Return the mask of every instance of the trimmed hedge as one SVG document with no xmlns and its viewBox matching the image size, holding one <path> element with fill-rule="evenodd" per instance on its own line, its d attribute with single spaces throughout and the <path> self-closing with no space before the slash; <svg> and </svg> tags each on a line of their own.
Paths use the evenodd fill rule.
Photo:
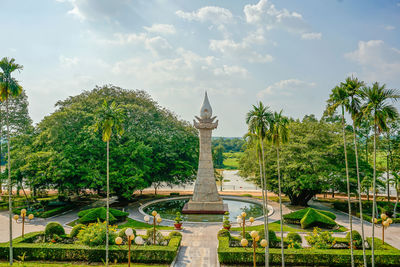
<svg viewBox="0 0 400 267">
<path fill-rule="evenodd" d="M 81 211 L 77 214 L 79 218 L 80 216 L 79 223 L 85 224 L 97 222 L 98 218 L 101 221 L 105 221 L 107 212 L 106 213 L 106 208 L 102 207 L 98 207 L 100 208 L 95 208 Z M 113 224 L 117 222 L 124 221 L 130 213 L 125 212 L 115 209 L 110 208 L 109 211 L 109 220 L 110 224 Z"/>
<path fill-rule="evenodd" d="M 288 214 L 283 215 L 284 221 L 285 223 L 300 224 L 303 229 L 308 228 L 315 226 L 326 228 L 333 228 L 337 225 L 335 221 L 336 217 L 333 213 L 327 211 L 310 208 L 306 208 L 301 210 L 295 211 Z"/>
<path fill-rule="evenodd" d="M 290 266 L 350 266 L 351 258 L 350 249 L 345 249 L 285 249 L 285 265 Z M 229 237 L 223 236 L 219 236 L 218 257 L 221 264 L 244 265 L 252 265 L 253 256 L 252 258 L 253 250 L 239 247 L 229 247 Z M 394 249 L 389 250 L 375 250 L 375 262 L 377 266 L 399 266 L 400 260 L 400 250 Z M 273 248 L 269 248 L 270 262 L 273 265 L 281 265 L 281 249 Z M 265 250 L 262 248 L 256 248 L 256 254 L 257 264 L 264 264 L 265 257 L 264 254 Z M 363 257 L 362 250 L 355 250 L 354 253 L 355 265 L 363 265 Z M 367 261 L 371 262 L 371 251 L 367 250 Z"/>
<path fill-rule="evenodd" d="M 44 233 L 46 237 L 51 238 L 55 235 L 62 236 L 60 235 L 65 235 L 65 231 L 61 224 L 57 222 L 51 222 L 46 225 Z"/>
<path fill-rule="evenodd" d="M 32 213 L 35 217 L 42 218 L 48 218 L 62 213 L 70 210 L 76 207 L 77 206 L 73 205 L 69 204 L 70 205 L 61 206 L 45 211 L 36 211 L 30 212 L 28 207 L 22 207 L 13 209 L 13 213 L 18 215 L 20 214 L 22 209 L 26 209 L 28 210 L 28 214 Z"/>
<path fill-rule="evenodd" d="M 43 260 L 50 261 L 74 261 L 101 262 L 105 262 L 105 248 L 102 246 L 91 248 L 87 246 L 78 244 L 61 244 L 57 243 L 53 244 L 45 243 L 26 243 L 39 235 L 43 235 L 43 232 L 34 232 L 26 234 L 24 238 L 20 237 L 14 239 L 13 244 L 14 258 L 18 260 L 18 256 L 25 254 L 25 261 Z M 167 246 L 150 245 L 146 246 L 134 246 L 131 252 L 131 258 L 134 263 L 157 263 L 170 264 L 176 256 L 181 242 L 181 236 L 173 234 L 169 234 L 169 242 Z M 117 246 L 116 244 L 109 247 L 109 256 L 110 262 L 127 262 L 128 250 L 128 245 Z M 9 252 L 9 247 L 8 243 L 0 243 L 0 259 L 4 260 L 8 260 Z"/>
</svg>

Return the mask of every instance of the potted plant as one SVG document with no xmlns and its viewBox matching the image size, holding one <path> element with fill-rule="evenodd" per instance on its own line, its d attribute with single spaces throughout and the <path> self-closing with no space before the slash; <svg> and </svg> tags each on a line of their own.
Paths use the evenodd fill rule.
<svg viewBox="0 0 400 267">
<path fill-rule="evenodd" d="M 225 212 L 225 215 L 223 221 L 223 228 L 229 231 L 231 227 L 231 225 L 229 219 L 229 212 Z"/>
<path fill-rule="evenodd" d="M 175 221 L 174 226 L 176 230 L 181 230 L 182 222 L 181 214 L 180 212 L 176 212 L 176 217 L 174 221 Z"/>
</svg>

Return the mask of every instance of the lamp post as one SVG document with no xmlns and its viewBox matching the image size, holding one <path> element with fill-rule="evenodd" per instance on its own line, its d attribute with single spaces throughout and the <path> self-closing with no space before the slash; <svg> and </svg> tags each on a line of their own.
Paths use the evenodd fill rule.
<svg viewBox="0 0 400 267">
<path fill-rule="evenodd" d="M 256 254 L 257 242 L 259 241 L 260 237 L 258 232 L 256 231 L 252 231 L 250 234 L 250 235 L 252 239 L 253 257 L 253 266 L 256 267 Z M 245 238 L 244 237 L 241 241 L 241 245 L 245 248 L 246 248 L 248 244 L 248 240 Z M 264 239 L 262 239 L 260 243 L 260 244 L 262 247 L 266 247 L 267 245 L 267 241 Z"/>
<path fill-rule="evenodd" d="M 384 233 L 385 229 L 389 227 L 392 222 L 393 222 L 391 218 L 389 218 L 386 214 L 382 213 L 381 216 L 382 221 L 381 222 L 382 232 L 382 244 L 384 244 Z M 377 227 L 378 226 L 378 222 L 377 218 L 374 218 L 374 225 L 375 223 Z"/>
<path fill-rule="evenodd" d="M 243 236 L 241 237 L 245 238 L 245 234 L 246 220 L 246 216 L 247 216 L 246 212 L 242 212 L 237 218 L 237 222 L 242 228 L 242 232 Z M 254 221 L 255 219 L 252 217 L 249 218 L 250 226 Z"/>
<path fill-rule="evenodd" d="M 27 210 L 22 208 L 20 216 L 18 215 L 14 215 L 14 217 L 13 217 L 16 222 L 17 223 L 21 223 L 22 225 L 22 237 L 24 237 L 24 226 L 26 221 L 29 222 L 33 220 L 34 219 L 34 215 L 30 213 L 26 219 Z"/>
<path fill-rule="evenodd" d="M 127 228 L 125 231 L 126 237 L 127 235 L 128 245 L 128 266 L 130 267 L 131 261 L 131 249 L 132 241 L 137 244 L 141 246 L 144 242 L 143 238 L 140 236 L 136 236 L 136 239 L 135 236 L 133 233 L 133 231 L 131 228 Z M 115 242 L 117 245 L 121 245 L 123 241 L 124 240 L 120 237 L 115 238 Z"/>
<path fill-rule="evenodd" d="M 153 221 L 153 245 L 157 244 L 156 243 L 156 225 L 161 223 L 162 221 L 162 219 L 160 215 L 159 215 L 156 210 L 152 211 Z M 144 218 L 145 222 L 149 224 L 150 218 L 147 214 Z"/>
</svg>

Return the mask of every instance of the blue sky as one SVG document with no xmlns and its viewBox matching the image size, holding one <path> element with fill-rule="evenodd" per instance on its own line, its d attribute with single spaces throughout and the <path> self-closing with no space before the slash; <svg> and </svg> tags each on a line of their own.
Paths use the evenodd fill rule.
<svg viewBox="0 0 400 267">
<path fill-rule="evenodd" d="M 126 0 L 47 0 L 40 1 L 0 0 L 0 56 L 14 57 L 18 63 L 24 65 L 24 70 L 16 75 L 28 94 L 32 119 L 37 122 L 54 111 L 54 104 L 59 100 L 92 88 L 96 85 L 113 84 L 124 88 L 145 90 L 161 105 L 175 112 L 180 118 L 191 121 L 199 112 L 205 90 L 207 90 L 214 113 L 220 120 L 215 136 L 241 136 L 246 132 L 245 113 L 258 101 L 262 101 L 273 110 L 283 110 L 286 115 L 296 118 L 312 113 L 320 118 L 331 88 L 352 74 L 369 83 L 375 81 L 386 83 L 388 87 L 400 89 L 400 0 L 390 0 L 278 0 L 235 1 L 227 0 L 208 1 Z"/>
</svg>

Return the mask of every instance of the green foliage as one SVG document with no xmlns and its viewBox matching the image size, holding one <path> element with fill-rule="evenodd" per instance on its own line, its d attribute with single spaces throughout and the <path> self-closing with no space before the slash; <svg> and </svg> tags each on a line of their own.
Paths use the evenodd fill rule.
<svg viewBox="0 0 400 267">
<path fill-rule="evenodd" d="M 182 222 L 181 213 L 180 212 L 176 212 L 176 216 L 174 221 L 176 222 L 174 223 L 181 223 Z"/>
<path fill-rule="evenodd" d="M 245 143 L 246 142 L 242 139 L 244 138 L 235 138 L 219 137 L 216 137 L 212 138 L 212 147 L 215 148 L 219 146 L 222 146 L 225 152 L 238 152 L 243 151 L 243 146 Z"/>
<path fill-rule="evenodd" d="M 330 232 L 326 231 L 322 231 L 319 228 L 315 227 L 313 232 L 309 234 L 309 235 L 305 237 L 311 248 L 316 249 L 328 249 L 333 247 L 335 243 L 335 239 Z"/>
<path fill-rule="evenodd" d="M 214 168 L 221 169 L 225 168 L 223 163 L 225 158 L 224 157 L 224 147 L 221 145 L 217 146 L 212 149 L 212 155 Z"/>
<path fill-rule="evenodd" d="M 160 231 L 156 229 L 155 232 L 155 244 L 156 244 L 160 245 L 165 244 L 166 241 L 165 238 Z M 148 229 L 146 232 L 145 241 L 146 239 L 146 244 L 154 244 L 154 229 L 152 228 L 153 229 Z"/>
<path fill-rule="evenodd" d="M 336 226 L 336 222 L 329 217 L 321 213 L 314 209 L 309 209 L 308 211 L 301 220 L 300 223 L 301 227 L 304 229 L 312 227 L 317 226 L 325 228 L 332 228 Z"/>
<path fill-rule="evenodd" d="M 229 218 L 229 212 L 225 212 L 225 214 L 223 218 L 223 226 L 225 227 L 229 227 L 231 226 Z"/>
<path fill-rule="evenodd" d="M 43 232 L 33 232 L 25 235 L 25 238 L 20 237 L 13 240 L 14 257 L 18 260 L 18 256 L 25 253 L 26 260 L 33 261 L 72 262 L 105 262 L 105 250 L 104 246 L 94 247 L 89 247 L 83 244 L 65 244 L 31 243 L 31 240 L 43 234 Z M 176 256 L 179 248 L 182 237 L 174 234 L 169 240 L 168 245 L 164 246 L 155 246 L 151 245 L 143 246 L 135 246 L 132 252 L 132 261 L 136 263 L 159 263 L 170 264 Z M 109 250 L 110 262 L 127 262 L 128 248 L 125 244 L 124 246 L 111 245 Z M 9 243 L 0 243 L 0 259 L 4 260 L 8 259 L 9 251 L 8 253 Z"/>
<path fill-rule="evenodd" d="M 353 246 L 354 246 L 359 249 L 363 248 L 362 247 L 362 237 L 358 231 L 354 230 L 352 232 L 353 242 Z M 348 232 L 345 237 L 348 243 L 349 245 L 350 243 L 350 232 Z"/>
<path fill-rule="evenodd" d="M 107 229 L 106 222 L 96 222 L 98 223 L 93 223 L 83 227 L 79 232 L 77 236 L 79 241 L 79 243 L 84 244 L 91 247 L 102 245 L 105 245 L 106 241 L 106 231 Z M 111 226 L 109 226 L 109 244 L 115 244 L 116 232 L 116 228 Z"/>
<path fill-rule="evenodd" d="M 275 231 L 269 229 L 269 246 L 271 247 L 275 247 L 279 245 L 280 241 L 276 235 Z M 262 239 L 266 239 L 264 228 L 259 231 L 260 240 Z"/>
<path fill-rule="evenodd" d="M 83 224 L 78 224 L 76 225 L 72 228 L 72 229 L 70 233 L 70 237 L 72 238 L 77 237 L 77 234 L 78 236 L 80 230 L 81 230 L 86 226 Z"/>
<path fill-rule="evenodd" d="M 138 229 L 148 229 L 153 227 L 152 225 L 139 221 L 134 220 L 130 218 L 127 218 L 127 222 L 118 226 L 120 229 L 127 227 Z M 158 225 L 156 225 L 156 229 L 165 230 L 173 230 L 174 228 L 174 227 Z"/>
<path fill-rule="evenodd" d="M 218 236 L 219 237 L 229 237 L 231 236 L 229 231 L 226 229 L 221 229 L 220 231 L 219 229 Z"/>
<path fill-rule="evenodd" d="M 47 224 L 45 230 L 45 237 L 48 238 L 52 238 L 54 234 L 55 235 L 59 235 L 57 236 L 65 235 L 65 231 L 61 224 L 60 224 L 57 222 L 51 222 Z"/>
<path fill-rule="evenodd" d="M 95 208 L 81 211 L 78 213 L 78 217 L 80 217 L 79 222 L 83 224 L 86 224 L 96 222 L 97 220 L 104 221 L 106 220 L 106 208 L 102 207 L 98 207 L 100 208 Z M 109 211 L 109 220 L 110 224 L 113 224 L 120 221 L 124 221 L 130 213 L 120 211 L 120 210 L 110 208 Z"/>
<path fill-rule="evenodd" d="M 302 240 L 301 236 L 297 233 L 288 233 L 287 236 L 287 240 L 290 242 L 295 242 L 299 244 L 302 244 Z"/>
</svg>

